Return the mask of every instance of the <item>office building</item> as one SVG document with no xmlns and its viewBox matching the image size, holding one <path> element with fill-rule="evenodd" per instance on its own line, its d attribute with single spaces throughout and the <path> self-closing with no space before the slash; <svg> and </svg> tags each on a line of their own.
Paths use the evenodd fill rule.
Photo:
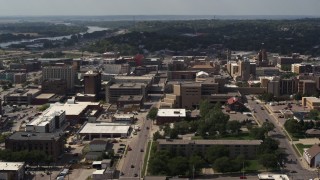
<svg viewBox="0 0 320 180">
<path fill-rule="evenodd" d="M 64 110 L 56 111 L 52 111 L 50 108 L 46 110 L 39 116 L 38 116 L 26 125 L 26 131 L 30 132 L 47 133 L 56 132 L 54 131 L 60 130 L 65 122 L 66 119 Z"/>
<path fill-rule="evenodd" d="M 122 96 L 131 96 L 142 95 L 144 100 L 146 98 L 147 92 L 148 91 L 147 86 L 145 83 L 114 83 L 116 84 L 108 85 L 106 87 L 106 102 L 111 103 L 116 103 L 118 99 Z"/>
<path fill-rule="evenodd" d="M 298 93 L 300 93 L 306 96 L 311 96 L 317 93 L 316 84 L 316 82 L 312 80 L 299 80 L 298 83 Z"/>
<path fill-rule="evenodd" d="M 54 66 L 49 66 L 43 67 L 42 71 L 42 75 L 44 82 L 45 80 L 56 79 L 61 79 L 65 80 L 67 84 L 67 88 L 69 91 L 73 91 L 74 89 L 75 73 L 75 69 L 70 65 L 61 64 L 57 64 Z"/>
<path fill-rule="evenodd" d="M 265 49 L 261 49 L 258 54 L 257 57 L 257 66 L 264 67 L 264 66 L 268 66 L 269 64 L 267 53 Z"/>
<path fill-rule="evenodd" d="M 291 70 L 291 65 L 296 63 L 300 63 L 304 60 L 303 59 L 296 56 L 291 56 L 293 57 L 278 57 L 277 62 L 277 67 L 285 70 Z"/>
<path fill-rule="evenodd" d="M 64 79 L 47 79 L 42 81 L 41 89 L 43 93 L 52 93 L 60 95 L 63 95 L 67 94 L 67 81 Z"/>
<path fill-rule="evenodd" d="M 304 64 L 299 63 L 295 64 L 292 64 L 291 69 L 292 72 L 298 74 L 305 74 L 310 73 L 319 74 L 320 72 L 320 65 L 316 64 L 318 65 L 310 64 Z"/>
<path fill-rule="evenodd" d="M 25 73 L 15 73 L 14 76 L 13 83 L 18 84 L 22 84 L 26 82 L 27 78 L 27 74 Z"/>
<path fill-rule="evenodd" d="M 83 78 L 84 80 L 84 94 L 91 94 L 98 95 L 101 90 L 101 72 L 95 73 L 92 71 L 87 71 L 89 72 L 85 73 Z"/>
<path fill-rule="evenodd" d="M 6 149 L 14 152 L 19 151 L 30 151 L 35 150 L 43 152 L 50 156 L 55 160 L 57 160 L 60 155 L 64 152 L 64 148 L 65 143 L 64 140 L 64 134 L 62 133 L 41 133 L 16 131 L 13 134 L 6 138 L 5 143 L 5 147 Z"/>
<path fill-rule="evenodd" d="M 0 179 L 3 180 L 24 180 L 25 167 L 25 163 L 23 162 L 0 162 Z"/>
<path fill-rule="evenodd" d="M 159 109 L 157 115 L 156 120 L 156 124 L 161 125 L 161 124 L 177 122 L 183 120 L 185 117 L 186 119 L 186 110 L 184 109 Z"/>
<path fill-rule="evenodd" d="M 302 97 L 302 106 L 304 106 L 310 109 L 310 110 L 317 109 L 315 110 L 320 110 L 320 99 L 315 97 Z"/>
<path fill-rule="evenodd" d="M 190 140 L 172 139 L 174 140 L 168 139 L 169 140 L 163 139 L 159 139 L 157 140 L 158 144 L 157 149 L 160 150 L 174 151 L 183 153 L 185 156 L 189 156 L 197 152 L 202 154 L 206 154 L 209 148 L 215 146 L 224 146 L 229 152 L 229 157 L 234 158 L 240 155 L 244 155 L 247 158 L 251 159 L 255 158 L 258 152 L 258 148 L 262 142 L 262 140 Z"/>
<path fill-rule="evenodd" d="M 42 92 L 38 89 L 17 89 L 17 90 L 4 96 L 4 101 L 6 104 L 19 105 L 31 105 L 35 97 L 37 97 Z"/>
</svg>

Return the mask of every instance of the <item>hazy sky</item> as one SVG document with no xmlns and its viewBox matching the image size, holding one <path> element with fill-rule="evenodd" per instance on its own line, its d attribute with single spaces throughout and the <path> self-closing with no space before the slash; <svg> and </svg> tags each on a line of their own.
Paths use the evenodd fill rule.
<svg viewBox="0 0 320 180">
<path fill-rule="evenodd" d="M 320 0 L 0 0 L 0 16 L 12 16 L 35 15 L 311 15 L 320 16 Z"/>
</svg>

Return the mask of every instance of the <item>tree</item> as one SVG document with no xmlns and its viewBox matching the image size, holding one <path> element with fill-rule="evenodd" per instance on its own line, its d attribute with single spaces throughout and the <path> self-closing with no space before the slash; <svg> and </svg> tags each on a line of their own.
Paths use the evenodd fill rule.
<svg viewBox="0 0 320 180">
<path fill-rule="evenodd" d="M 268 132 L 272 131 L 275 127 L 273 123 L 269 122 L 265 122 L 262 124 L 262 128 L 265 132 L 266 137 L 268 133 Z"/>
<path fill-rule="evenodd" d="M 241 123 L 239 121 L 233 120 L 234 121 L 229 121 L 227 124 L 227 128 L 231 131 L 233 132 L 231 133 L 238 133 L 241 127 Z"/>
<path fill-rule="evenodd" d="M 319 117 L 318 117 L 320 113 L 318 110 L 314 109 L 310 110 L 310 112 L 308 114 L 309 118 L 312 119 L 318 120 Z"/>
<path fill-rule="evenodd" d="M 259 158 L 259 161 L 264 167 L 268 169 L 272 169 L 276 168 L 278 163 L 277 156 L 273 154 L 267 153 L 266 154 L 262 154 Z"/>
<path fill-rule="evenodd" d="M 189 127 L 190 129 L 190 126 L 188 122 L 186 121 L 182 121 L 174 123 L 174 129 L 175 129 L 177 130 L 179 134 L 185 134 L 189 132 L 190 131 Z"/>
<path fill-rule="evenodd" d="M 213 105 L 207 100 L 203 100 L 202 102 L 201 100 L 199 107 L 200 111 L 200 115 L 201 117 L 205 117 L 213 107 Z"/>
<path fill-rule="evenodd" d="M 265 138 L 265 130 L 262 128 L 255 127 L 257 128 L 252 128 L 250 131 L 250 135 L 255 139 L 259 139 L 264 140 Z"/>
<path fill-rule="evenodd" d="M 158 111 L 158 108 L 153 107 L 148 113 L 147 118 L 154 120 L 156 119 Z"/>
<path fill-rule="evenodd" d="M 269 137 L 267 137 L 267 139 L 266 137 L 262 143 L 261 143 L 259 147 L 259 151 L 261 154 L 266 153 L 273 153 L 278 150 L 279 146 L 279 142 Z"/>
<path fill-rule="evenodd" d="M 188 168 L 192 170 L 189 172 L 193 172 L 193 170 L 195 175 L 199 175 L 201 173 L 201 169 L 204 167 L 205 163 L 205 162 L 200 156 L 194 155 L 190 157 L 189 162 L 190 167 Z"/>
<path fill-rule="evenodd" d="M 230 161 L 231 161 L 229 158 L 224 156 L 225 157 L 220 157 L 216 159 L 215 160 L 213 166 L 214 170 L 219 171 L 217 172 L 221 172 L 223 173 L 232 171 L 232 169 L 230 165 Z"/>
<path fill-rule="evenodd" d="M 300 133 L 302 130 L 303 124 L 300 124 L 297 120 L 293 119 L 290 119 L 286 121 L 284 125 L 285 128 L 288 132 L 293 133 Z"/>
<path fill-rule="evenodd" d="M 170 138 L 171 139 L 177 139 L 179 134 L 178 130 L 177 130 L 174 128 L 170 130 L 170 136 L 169 134 Z"/>
<path fill-rule="evenodd" d="M 175 157 L 169 160 L 168 167 L 170 174 L 170 175 L 174 176 L 179 175 L 186 175 L 189 169 L 189 164 L 187 158 L 180 156 L 176 157 Z"/>
<path fill-rule="evenodd" d="M 208 161 L 208 162 L 212 163 L 216 162 L 214 161 L 220 157 L 227 156 L 229 156 L 229 151 L 226 147 L 222 146 L 213 146 L 208 149 L 206 155 L 205 153 L 205 157 Z"/>
<path fill-rule="evenodd" d="M 160 139 L 164 137 L 159 133 L 161 132 L 157 131 L 153 134 L 153 140 L 156 141 L 158 139 Z"/>
</svg>

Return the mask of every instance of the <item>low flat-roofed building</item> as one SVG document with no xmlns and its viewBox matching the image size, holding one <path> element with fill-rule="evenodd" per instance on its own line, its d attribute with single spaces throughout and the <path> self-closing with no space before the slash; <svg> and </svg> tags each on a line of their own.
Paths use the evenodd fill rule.
<svg viewBox="0 0 320 180">
<path fill-rule="evenodd" d="M 130 95 L 132 96 L 127 95 L 123 95 L 118 98 L 117 103 L 118 108 L 122 108 L 126 106 L 127 105 L 136 105 L 140 107 L 140 109 L 143 105 L 143 99 L 144 99 L 142 95 Z"/>
<path fill-rule="evenodd" d="M 168 139 L 170 140 L 164 139 L 157 139 L 158 145 L 157 149 L 160 150 L 166 150 L 170 151 L 173 150 L 175 151 L 184 153 L 184 155 L 188 156 L 194 153 L 195 152 L 199 152 L 203 154 L 205 154 L 210 147 L 215 146 L 222 146 L 226 147 L 229 151 L 229 156 L 234 158 L 238 156 L 239 155 L 243 155 L 247 158 L 253 158 L 257 155 L 258 149 L 258 148 L 262 142 L 262 140 L 190 140 L 172 139 L 174 140 Z"/>
<path fill-rule="evenodd" d="M 315 97 L 303 97 L 302 100 L 302 105 L 312 110 L 313 109 L 320 110 L 320 99 Z"/>
<path fill-rule="evenodd" d="M 36 150 L 41 151 L 52 157 L 56 161 L 60 155 L 64 152 L 64 133 L 41 133 L 16 131 L 10 136 L 6 138 L 5 143 L 5 148 L 14 152 L 27 150 L 28 151 Z"/>
<path fill-rule="evenodd" d="M 55 96 L 55 94 L 53 93 L 42 93 L 40 94 L 34 98 L 32 104 L 37 105 L 41 105 L 43 104 L 50 103 Z"/>
<path fill-rule="evenodd" d="M 119 98 L 120 97 L 125 95 L 129 96 L 142 95 L 144 98 L 144 100 L 147 94 L 148 88 L 148 87 L 146 83 L 130 83 L 126 82 L 128 83 L 117 83 L 113 84 L 110 86 L 106 86 L 106 102 L 112 103 L 116 103 Z"/>
<path fill-rule="evenodd" d="M 23 105 L 28 105 L 32 104 L 33 99 L 41 93 L 41 90 L 37 89 L 16 89 L 15 92 L 8 94 L 4 96 L 4 101 L 6 104 Z"/>
<path fill-rule="evenodd" d="M 112 137 L 110 138 L 117 137 L 128 137 L 131 129 L 130 125 L 121 124 L 117 123 L 87 123 L 82 126 L 82 127 L 78 132 L 78 134 L 82 136 L 86 136 L 89 140 L 92 140 L 94 138 L 107 138 Z"/>
<path fill-rule="evenodd" d="M 34 119 L 26 125 L 26 131 L 33 132 L 46 133 L 50 133 L 60 129 L 63 125 L 65 122 L 65 112 L 64 110 L 56 111 L 52 111 L 51 109 L 47 109 L 39 116 Z"/>
<path fill-rule="evenodd" d="M 285 174 L 258 174 L 258 176 L 259 180 L 290 180 L 288 176 Z"/>
<path fill-rule="evenodd" d="M 78 101 L 89 102 L 93 102 L 97 100 L 97 95 L 95 94 L 87 94 L 77 93 L 76 96 L 76 100 Z"/>
<path fill-rule="evenodd" d="M 82 123 L 87 120 L 88 116 L 92 113 L 88 114 L 88 112 L 92 112 L 92 110 L 98 110 L 94 114 L 95 117 L 98 117 L 102 109 L 102 107 L 100 103 L 98 102 L 76 102 L 73 100 L 70 101 L 64 104 L 59 103 L 51 104 L 49 108 L 52 111 L 59 111 L 64 110 L 66 115 L 66 120 L 72 125 L 79 123 L 81 124 Z"/>
<path fill-rule="evenodd" d="M 184 109 L 159 109 L 157 115 L 156 119 L 156 123 L 159 124 L 170 123 L 180 121 L 184 118 L 186 118 L 186 110 Z"/>
<path fill-rule="evenodd" d="M 24 169 L 25 163 L 23 162 L 0 162 L 0 179 L 3 180 L 24 180 Z"/>
<path fill-rule="evenodd" d="M 114 114 L 112 118 L 112 121 L 116 123 L 126 123 L 131 124 L 134 120 L 134 114 Z"/>
</svg>

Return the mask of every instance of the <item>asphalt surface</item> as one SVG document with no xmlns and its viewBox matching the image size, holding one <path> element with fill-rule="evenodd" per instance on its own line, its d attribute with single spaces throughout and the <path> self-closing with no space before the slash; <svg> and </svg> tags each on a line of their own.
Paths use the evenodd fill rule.
<svg viewBox="0 0 320 180">
<path fill-rule="evenodd" d="M 121 172 L 125 173 L 122 175 L 120 179 L 139 179 L 139 177 L 141 177 L 140 171 L 141 172 L 143 165 L 144 157 L 149 134 L 149 132 L 151 128 L 152 121 L 145 118 L 142 120 L 144 121 L 140 131 L 139 131 L 137 135 L 133 135 L 136 136 L 127 145 L 133 149 L 131 151 L 127 151 L 127 153 L 124 157 L 124 163 Z M 135 167 L 130 167 L 133 165 Z M 146 128 L 149 127 L 149 129 Z M 140 151 L 143 150 L 143 152 Z"/>
<path fill-rule="evenodd" d="M 264 106 L 264 104 L 260 104 L 250 98 L 246 98 L 248 99 L 248 104 L 250 107 L 255 109 L 255 113 L 254 114 L 256 118 L 259 122 L 261 124 L 267 120 L 275 125 L 275 129 L 273 131 L 269 132 L 269 136 L 279 141 L 279 147 L 285 150 L 285 152 L 288 156 L 287 155 L 287 159 L 284 163 L 284 167 L 282 168 L 282 172 L 288 175 L 296 180 L 306 180 L 317 177 L 317 173 L 312 171 L 307 170 L 302 168 L 302 166 L 300 163 L 300 157 L 296 155 L 296 154 L 290 142 L 285 135 L 285 133 L 276 120 L 266 109 Z M 264 110 L 261 109 L 262 106 Z"/>
</svg>

